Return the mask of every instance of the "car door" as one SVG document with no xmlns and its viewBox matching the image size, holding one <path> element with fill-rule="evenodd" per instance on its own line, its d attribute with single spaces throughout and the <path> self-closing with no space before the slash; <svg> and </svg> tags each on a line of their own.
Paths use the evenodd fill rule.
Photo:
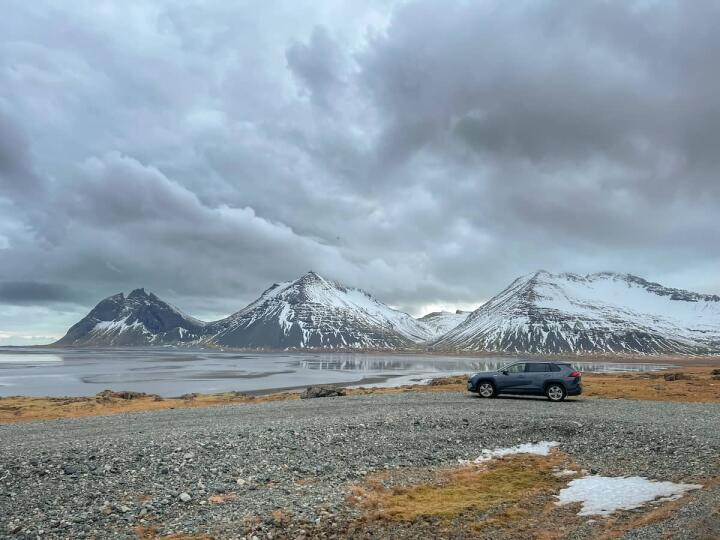
<svg viewBox="0 0 720 540">
<path fill-rule="evenodd" d="M 496 380 L 497 380 L 498 391 L 520 391 L 526 382 L 525 377 L 525 363 L 516 363 L 508 366 L 502 370 Z"/>
<path fill-rule="evenodd" d="M 542 363 L 537 362 L 533 363 L 527 363 L 525 371 L 526 376 L 525 379 L 525 385 L 524 389 L 529 393 L 541 393 L 544 391 L 545 383 L 549 375 L 547 363 Z"/>
</svg>

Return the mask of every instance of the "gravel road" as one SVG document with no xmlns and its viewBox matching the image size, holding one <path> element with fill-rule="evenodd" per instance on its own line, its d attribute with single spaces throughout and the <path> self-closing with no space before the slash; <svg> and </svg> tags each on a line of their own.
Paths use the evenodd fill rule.
<svg viewBox="0 0 720 540">
<path fill-rule="evenodd" d="M 477 457 L 481 450 L 540 440 L 555 440 L 584 467 L 608 475 L 639 475 L 662 480 L 700 482 L 720 475 L 720 405 L 588 399 L 578 399 L 557 404 L 540 399 L 503 398 L 488 401 L 460 393 L 416 394 L 401 393 L 179 410 L 0 426 L 0 538 L 135 538 L 134 527 L 159 523 L 161 534 L 210 532 L 221 538 L 278 536 L 270 521 L 272 512 L 279 509 L 303 523 L 331 519 L 342 509 L 348 486 L 369 472 L 385 468 L 447 464 Z M 668 522 L 628 534 L 633 538 L 656 538 L 668 531 L 681 530 L 700 518 L 712 527 L 718 525 L 711 513 L 720 506 L 720 488 L 697 491 L 691 503 Z M 261 524 L 250 534 L 243 524 L 243 517 L 258 516 Z M 236 498 L 223 504 L 210 504 L 207 498 L 235 493 Z M 697 533 L 687 530 L 683 539 Z"/>
</svg>

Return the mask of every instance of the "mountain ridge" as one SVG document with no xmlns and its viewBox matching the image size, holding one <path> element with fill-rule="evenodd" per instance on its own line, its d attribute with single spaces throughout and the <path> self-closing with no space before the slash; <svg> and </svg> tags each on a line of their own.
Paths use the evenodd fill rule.
<svg viewBox="0 0 720 540">
<path fill-rule="evenodd" d="M 714 354 L 720 350 L 720 297 L 666 287 L 631 274 L 604 272 L 584 275 L 569 273 L 554 274 L 544 271 L 538 271 L 517 278 L 505 289 L 471 314 L 466 321 L 432 343 L 435 348 L 448 350 L 554 354 L 615 353 L 664 354 Z"/>
<path fill-rule="evenodd" d="M 126 296 L 122 293 L 105 298 L 53 345 L 58 346 L 144 346 L 151 345 L 203 346 L 258 350 L 363 350 L 523 354 L 720 354 L 720 296 L 697 293 L 661 285 L 627 273 L 600 272 L 592 274 L 552 273 L 541 270 L 518 277 L 507 287 L 473 312 L 432 312 L 416 319 L 383 303 L 365 291 L 338 283 L 311 271 L 292 281 L 273 284 L 251 303 L 229 316 L 214 322 L 204 322 L 191 317 L 144 289 L 136 289 Z"/>
</svg>

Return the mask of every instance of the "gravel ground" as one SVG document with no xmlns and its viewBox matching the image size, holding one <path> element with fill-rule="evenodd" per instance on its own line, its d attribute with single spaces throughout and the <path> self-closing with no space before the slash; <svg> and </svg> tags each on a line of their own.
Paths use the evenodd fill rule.
<svg viewBox="0 0 720 540">
<path fill-rule="evenodd" d="M 349 483 L 360 481 L 367 473 L 387 468 L 449 464 L 479 456 L 480 450 L 539 440 L 556 440 L 580 465 L 606 475 L 639 475 L 662 480 L 701 482 L 720 475 L 720 405 L 615 400 L 577 399 L 558 404 L 533 398 L 484 400 L 460 393 L 419 394 L 401 393 L 156 412 L 0 426 L 0 538 L 135 538 L 134 527 L 159 524 L 161 534 L 210 532 L 221 538 L 277 536 L 271 512 L 281 510 L 301 524 L 329 520 L 342 511 Z M 630 538 L 660 538 L 667 531 L 684 531 L 682 538 L 698 538 L 719 524 L 712 514 L 720 505 L 720 491 L 717 487 L 693 494 L 691 502 L 667 522 L 630 533 Z M 208 503 L 208 497 L 236 493 L 236 498 L 223 504 Z M 260 518 L 254 531 L 245 528 L 244 518 Z M 703 527 L 686 528 L 702 519 Z"/>
</svg>

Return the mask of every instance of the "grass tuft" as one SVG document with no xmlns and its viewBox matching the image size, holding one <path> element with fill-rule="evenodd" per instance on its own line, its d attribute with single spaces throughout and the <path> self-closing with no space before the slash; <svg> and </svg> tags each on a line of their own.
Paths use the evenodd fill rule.
<svg viewBox="0 0 720 540">
<path fill-rule="evenodd" d="M 355 490 L 355 499 L 373 518 L 406 521 L 413 521 L 424 518 L 452 519 L 468 511 L 479 512 L 498 509 L 507 509 L 505 513 L 495 516 L 496 520 L 511 521 L 522 515 L 517 511 L 506 507 L 545 492 L 551 492 L 568 482 L 553 476 L 553 460 L 546 457 L 527 455 L 520 455 L 492 462 L 482 467 L 473 466 L 447 471 L 433 482 L 402 488 L 387 488 L 375 485 L 368 490 Z"/>
</svg>

